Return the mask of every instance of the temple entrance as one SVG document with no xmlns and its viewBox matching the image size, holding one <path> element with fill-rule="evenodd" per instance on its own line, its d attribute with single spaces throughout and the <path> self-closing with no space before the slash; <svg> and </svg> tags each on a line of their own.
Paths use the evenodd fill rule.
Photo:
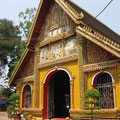
<svg viewBox="0 0 120 120">
<path fill-rule="evenodd" d="M 48 85 L 47 100 L 47 118 L 67 118 L 65 117 L 69 116 L 70 102 L 70 79 L 67 73 L 68 72 L 66 72 L 62 70 L 58 71 L 57 71 L 52 75 L 51 76 L 49 79 Z"/>
</svg>

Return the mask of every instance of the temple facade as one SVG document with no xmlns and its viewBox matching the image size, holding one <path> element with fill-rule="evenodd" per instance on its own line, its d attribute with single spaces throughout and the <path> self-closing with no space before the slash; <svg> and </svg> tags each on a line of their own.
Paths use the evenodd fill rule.
<svg viewBox="0 0 120 120">
<path fill-rule="evenodd" d="M 39 6 L 30 31 L 27 41 L 27 45 L 26 49 L 21 58 L 9 81 L 9 86 L 16 86 L 17 92 L 20 96 L 20 106 L 22 110 L 28 112 L 38 119 L 43 118 L 41 119 L 62 118 L 71 117 L 73 120 L 77 117 L 83 117 L 83 114 L 89 112 L 82 109 L 85 107 L 84 103 L 85 97 L 84 97 L 86 90 L 93 88 L 98 89 L 101 94 L 99 98 L 100 105 L 102 109 L 94 111 L 97 113 L 101 114 L 103 118 L 114 118 L 116 114 L 116 110 L 120 107 L 120 56 L 120 37 L 106 26 L 97 20 L 84 10 L 71 1 L 69 0 L 40 0 Z"/>
</svg>

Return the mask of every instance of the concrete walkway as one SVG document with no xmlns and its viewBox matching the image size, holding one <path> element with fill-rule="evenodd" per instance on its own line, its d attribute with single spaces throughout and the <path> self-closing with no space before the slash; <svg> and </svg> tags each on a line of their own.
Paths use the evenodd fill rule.
<svg viewBox="0 0 120 120">
<path fill-rule="evenodd" d="M 8 120 L 8 116 L 7 112 L 0 112 L 0 120 Z"/>
</svg>

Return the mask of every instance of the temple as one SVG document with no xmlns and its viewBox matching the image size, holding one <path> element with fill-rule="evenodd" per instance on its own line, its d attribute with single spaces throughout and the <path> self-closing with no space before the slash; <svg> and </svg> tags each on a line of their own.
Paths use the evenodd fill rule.
<svg viewBox="0 0 120 120">
<path fill-rule="evenodd" d="M 102 109 L 101 110 L 97 110 L 94 112 L 101 114 L 103 118 L 114 118 L 116 114 L 116 110 L 120 107 L 120 46 L 120 36 L 118 35 L 106 26 L 70 0 L 40 0 L 40 2 L 33 22 L 27 41 L 27 45 L 26 49 L 21 58 L 9 81 L 9 86 L 16 86 L 17 92 L 20 96 L 20 106 L 22 110 L 28 112 L 38 119 L 42 119 L 63 118 L 69 117 L 76 120 L 76 116 L 82 118 L 84 113 L 89 112 L 84 110 L 83 111 L 85 98 L 84 96 L 86 91 L 92 88 L 96 88 L 100 91 L 101 95 L 99 98 L 100 105 Z"/>
</svg>

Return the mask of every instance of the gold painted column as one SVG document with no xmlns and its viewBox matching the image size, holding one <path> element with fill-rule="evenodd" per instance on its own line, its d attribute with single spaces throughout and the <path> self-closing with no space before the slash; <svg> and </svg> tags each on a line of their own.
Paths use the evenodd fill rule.
<svg viewBox="0 0 120 120">
<path fill-rule="evenodd" d="M 16 84 L 16 92 L 19 96 L 20 94 L 21 88 L 21 84 L 22 83 L 18 82 Z"/>
<path fill-rule="evenodd" d="M 70 79 L 70 103 L 71 101 L 70 105 L 70 109 L 74 109 L 74 98 L 73 100 L 74 96 L 74 78 L 75 80 L 74 76 L 71 81 Z"/>
<path fill-rule="evenodd" d="M 21 84 L 22 83 L 18 82 L 16 84 L 16 93 L 21 97 L 20 95 L 21 89 Z M 17 100 L 18 103 L 19 101 L 19 105 L 17 103 L 17 106 L 21 106 L 20 105 L 20 100 Z M 19 98 L 21 99 L 23 98 Z"/>
<path fill-rule="evenodd" d="M 119 91 L 119 95 L 120 93 L 120 63 L 119 61 L 117 65 L 118 73 L 118 79 Z M 115 99 L 120 99 L 120 95 L 115 97 L 117 98 Z M 116 102 L 116 101 L 115 100 L 115 102 Z M 118 106 L 117 105 L 117 107 L 118 107 Z M 120 109 L 120 106 L 119 107 Z"/>
<path fill-rule="evenodd" d="M 34 108 L 38 108 L 39 106 L 39 93 L 40 95 L 39 90 L 39 69 L 37 69 L 37 65 L 40 61 L 40 51 L 38 46 L 36 49 L 35 47 L 35 52 L 34 65 Z"/>
<path fill-rule="evenodd" d="M 78 69 L 79 71 L 78 75 L 79 73 L 79 99 L 80 109 L 83 109 L 84 107 L 84 101 L 85 87 L 85 74 L 83 70 L 83 66 L 85 63 L 85 57 L 86 53 L 85 50 L 86 52 L 85 45 L 85 38 L 84 38 L 79 34 L 77 34 L 77 38 L 78 52 L 78 61 L 79 69 Z"/>
</svg>

